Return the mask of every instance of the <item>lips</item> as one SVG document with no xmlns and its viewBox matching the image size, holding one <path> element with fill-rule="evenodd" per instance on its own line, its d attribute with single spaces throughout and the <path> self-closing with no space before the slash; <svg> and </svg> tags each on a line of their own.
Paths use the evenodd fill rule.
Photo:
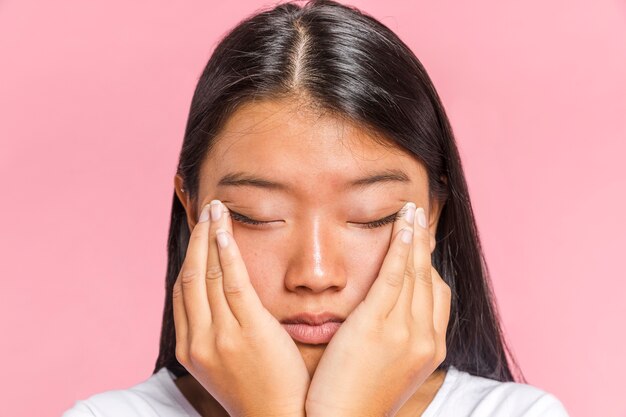
<svg viewBox="0 0 626 417">
<path fill-rule="evenodd" d="M 341 323 L 335 322 L 327 322 L 319 325 L 297 324 L 282 324 L 282 325 L 292 338 L 302 343 L 309 344 L 328 344 L 341 325 Z"/>
<path fill-rule="evenodd" d="M 309 344 L 324 344 L 329 343 L 333 336 L 339 328 L 344 320 L 341 316 L 333 313 L 327 312 L 317 314 L 304 312 L 290 317 L 281 321 L 282 325 L 292 338 L 302 343 Z"/>
</svg>

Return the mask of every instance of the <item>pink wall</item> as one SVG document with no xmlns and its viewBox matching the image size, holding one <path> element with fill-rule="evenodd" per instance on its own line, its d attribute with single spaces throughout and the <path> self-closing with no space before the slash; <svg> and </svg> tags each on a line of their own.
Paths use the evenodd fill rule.
<svg viewBox="0 0 626 417">
<path fill-rule="evenodd" d="M 12 416 L 57 415 L 78 399 L 108 389 L 128 387 L 148 377 L 157 354 L 166 256 L 165 248 L 175 166 L 195 82 L 219 37 L 246 15 L 272 1 L 204 2 L 109 1 L 105 2 L 5 0 L 0 5 L 0 176 L 2 183 L 0 302 L 3 368 L 3 414 Z M 558 396 L 574 416 L 626 416 L 623 388 L 626 303 L 623 267 L 626 162 L 626 5 L 618 0 L 500 2 L 406 1 L 354 1 L 350 3 L 381 19 L 403 38 L 425 65 L 441 94 L 457 136 L 506 332 L 529 382 Z"/>
</svg>

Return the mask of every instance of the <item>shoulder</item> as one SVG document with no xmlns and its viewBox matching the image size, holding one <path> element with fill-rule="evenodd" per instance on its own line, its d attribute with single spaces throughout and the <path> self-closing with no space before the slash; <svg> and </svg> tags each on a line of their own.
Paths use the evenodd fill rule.
<svg viewBox="0 0 626 417">
<path fill-rule="evenodd" d="M 130 417 L 164 417 L 197 416 L 181 394 L 176 388 L 167 368 L 161 368 L 158 372 L 152 375 L 144 381 L 126 389 L 109 390 L 95 394 L 87 398 L 76 401 L 73 406 L 64 413 L 61 417 L 117 417 L 121 416 Z"/>
<path fill-rule="evenodd" d="M 570 417 L 562 403 L 552 394 L 532 385 L 514 382 L 503 382 L 470 374 L 451 367 L 448 371 L 444 383 L 428 408 L 431 413 L 424 413 L 424 417 L 466 416 L 473 417 L 494 417 L 498 416 L 517 417 Z"/>
</svg>

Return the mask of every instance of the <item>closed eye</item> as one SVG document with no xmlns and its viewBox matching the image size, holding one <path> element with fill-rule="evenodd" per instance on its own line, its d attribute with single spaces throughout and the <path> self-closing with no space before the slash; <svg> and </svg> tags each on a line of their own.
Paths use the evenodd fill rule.
<svg viewBox="0 0 626 417">
<path fill-rule="evenodd" d="M 354 223 L 357 224 L 362 225 L 366 228 L 376 228 L 381 227 L 394 222 L 399 219 L 401 219 L 404 215 L 405 210 L 401 209 L 401 210 L 391 215 L 375 221 L 364 223 Z M 263 225 L 273 223 L 273 221 L 260 221 L 252 219 L 248 217 L 235 212 L 229 209 L 232 219 L 241 223 L 253 225 Z"/>
</svg>

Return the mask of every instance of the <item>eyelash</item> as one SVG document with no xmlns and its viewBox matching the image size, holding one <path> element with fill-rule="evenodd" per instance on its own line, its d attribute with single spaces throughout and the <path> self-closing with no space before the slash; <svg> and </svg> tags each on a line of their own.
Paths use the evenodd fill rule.
<svg viewBox="0 0 626 417">
<path fill-rule="evenodd" d="M 356 223 L 362 225 L 369 229 L 381 227 L 390 223 L 392 223 L 399 219 L 403 217 L 405 210 L 401 210 L 391 215 L 386 217 L 372 222 L 364 223 Z M 234 220 L 242 223 L 254 225 L 261 225 L 266 224 L 271 222 L 260 221 L 254 220 L 248 217 L 242 215 L 231 210 L 229 210 L 231 215 Z"/>
</svg>

